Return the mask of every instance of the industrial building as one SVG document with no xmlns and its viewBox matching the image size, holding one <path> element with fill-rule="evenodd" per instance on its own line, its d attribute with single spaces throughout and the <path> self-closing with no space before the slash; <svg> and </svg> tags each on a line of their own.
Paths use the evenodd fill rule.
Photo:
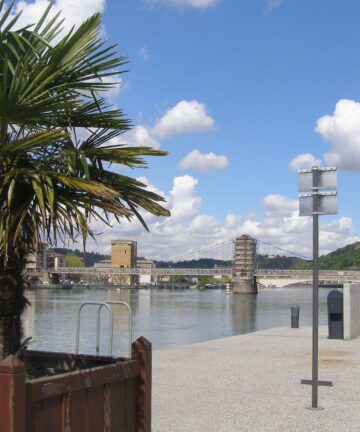
<svg viewBox="0 0 360 432">
<path fill-rule="evenodd" d="M 116 268 L 136 268 L 137 246 L 137 242 L 130 240 L 111 240 L 111 267 Z M 115 283 L 131 285 L 136 282 L 135 276 L 131 275 L 112 275 L 112 282 Z"/>
</svg>

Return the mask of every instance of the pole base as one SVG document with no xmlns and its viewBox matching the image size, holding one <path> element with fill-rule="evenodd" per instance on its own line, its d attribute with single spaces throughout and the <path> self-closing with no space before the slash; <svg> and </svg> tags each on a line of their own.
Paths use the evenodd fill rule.
<svg viewBox="0 0 360 432">
<path fill-rule="evenodd" d="M 315 407 L 310 406 L 306 407 L 306 409 L 311 410 L 317 411 L 318 410 L 324 410 L 324 408 L 322 407 Z"/>
</svg>

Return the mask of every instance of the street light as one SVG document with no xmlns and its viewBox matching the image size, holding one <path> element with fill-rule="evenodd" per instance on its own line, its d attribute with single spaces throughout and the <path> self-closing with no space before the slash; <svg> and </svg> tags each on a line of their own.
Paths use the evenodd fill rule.
<svg viewBox="0 0 360 432">
<path fill-rule="evenodd" d="M 337 192 L 329 192 L 329 190 L 336 190 L 337 182 L 337 168 L 320 168 L 316 166 L 309 169 L 299 171 L 299 192 L 301 192 L 299 198 L 300 216 L 313 216 L 313 318 L 312 341 L 312 380 L 302 380 L 301 384 L 310 384 L 312 387 L 312 405 L 308 409 L 323 409 L 318 406 L 318 385 L 332 386 L 332 382 L 318 380 L 318 277 L 319 271 L 318 267 L 319 245 L 319 228 L 318 219 L 319 215 L 337 214 Z"/>
</svg>

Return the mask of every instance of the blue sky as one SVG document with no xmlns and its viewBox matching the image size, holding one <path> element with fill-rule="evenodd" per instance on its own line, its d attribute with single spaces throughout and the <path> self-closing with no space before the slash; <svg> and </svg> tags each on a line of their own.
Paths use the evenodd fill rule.
<svg viewBox="0 0 360 432">
<path fill-rule="evenodd" d="M 126 112 L 134 123 L 134 130 L 123 139 L 127 143 L 152 145 L 171 152 L 169 157 L 149 159 L 149 169 L 132 172 L 166 197 L 173 215 L 167 220 L 146 216 L 151 232 L 146 234 L 138 223 L 115 225 L 111 230 L 98 224 L 93 225 L 103 235 L 89 248 L 109 252 L 111 238 L 130 238 L 138 240 L 140 253 L 148 257 L 164 258 L 183 254 L 246 233 L 273 244 L 309 255 L 311 248 L 311 220 L 297 216 L 297 169 L 311 166 L 315 161 L 323 166 L 334 165 L 339 166 L 339 215 L 322 218 L 320 245 L 323 253 L 360 239 L 359 200 L 360 166 L 360 3 L 355 0 L 167 0 L 83 0 L 78 4 L 68 0 L 56 0 L 55 9 L 62 9 L 69 25 L 76 24 L 94 12 L 103 12 L 104 32 L 112 42 L 117 43 L 129 58 L 128 73 L 123 75 L 120 89 L 111 95 L 112 101 Z M 46 5 L 46 0 L 20 2 L 17 7 L 24 10 L 24 19 L 34 19 Z"/>
</svg>

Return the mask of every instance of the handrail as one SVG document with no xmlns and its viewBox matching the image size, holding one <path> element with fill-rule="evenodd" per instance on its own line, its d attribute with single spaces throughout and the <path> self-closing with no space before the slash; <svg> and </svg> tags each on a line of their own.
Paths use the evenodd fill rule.
<svg viewBox="0 0 360 432">
<path fill-rule="evenodd" d="M 97 306 L 97 318 L 96 341 L 96 355 L 100 355 L 100 326 L 101 312 L 102 308 L 106 308 L 109 313 L 109 323 L 108 346 L 108 355 L 112 357 L 113 347 L 113 311 L 111 305 L 115 305 L 115 304 L 124 306 L 128 312 L 128 324 L 129 336 L 128 341 L 129 357 L 131 357 L 132 329 L 132 314 L 130 306 L 126 303 L 121 301 L 117 301 L 97 302 L 88 301 L 81 304 L 78 312 L 77 323 L 76 339 L 75 348 L 75 353 L 79 354 L 81 319 L 81 314 L 85 306 Z"/>
</svg>

